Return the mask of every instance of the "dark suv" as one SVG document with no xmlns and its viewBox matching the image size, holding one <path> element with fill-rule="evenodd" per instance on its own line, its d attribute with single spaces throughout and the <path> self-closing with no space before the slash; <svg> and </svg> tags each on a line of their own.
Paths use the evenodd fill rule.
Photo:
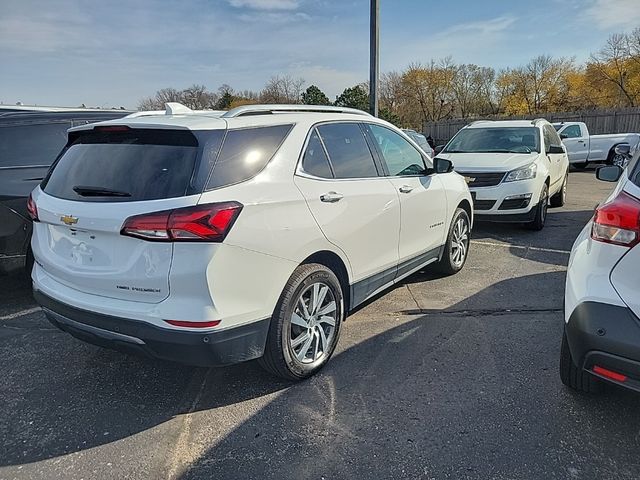
<svg viewBox="0 0 640 480">
<path fill-rule="evenodd" d="M 45 112 L 0 112 L 0 273 L 4 273 L 30 264 L 29 247 L 32 227 L 27 210 L 27 199 L 30 193 L 46 174 L 50 166 L 67 142 L 67 129 L 79 125 L 123 117 L 131 112 L 121 110 L 89 111 L 68 110 Z"/>
</svg>

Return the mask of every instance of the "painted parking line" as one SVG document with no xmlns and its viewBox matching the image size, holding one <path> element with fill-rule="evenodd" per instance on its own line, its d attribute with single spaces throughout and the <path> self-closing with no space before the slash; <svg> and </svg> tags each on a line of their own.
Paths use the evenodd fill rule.
<svg viewBox="0 0 640 480">
<path fill-rule="evenodd" d="M 24 316 L 40 311 L 41 311 L 41 307 L 33 307 L 33 308 L 22 310 L 21 311 L 6 315 L 2 316 L 0 316 L 0 321 L 9 320 L 11 320 Z"/>
<path fill-rule="evenodd" d="M 520 249 L 523 250 L 527 250 L 551 253 L 570 255 L 571 251 L 566 250 L 553 249 L 538 247 L 517 245 L 493 242 L 487 242 L 483 241 L 471 240 L 472 244 L 489 246 Z"/>
</svg>

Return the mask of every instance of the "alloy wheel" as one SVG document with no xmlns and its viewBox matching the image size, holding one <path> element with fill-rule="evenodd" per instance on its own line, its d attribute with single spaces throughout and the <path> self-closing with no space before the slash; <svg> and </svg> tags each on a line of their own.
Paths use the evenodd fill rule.
<svg viewBox="0 0 640 480">
<path fill-rule="evenodd" d="M 317 282 L 306 288 L 298 297 L 291 318 L 289 337 L 289 345 L 293 354 L 300 363 L 309 364 L 320 363 L 330 353 L 333 340 L 336 333 L 336 323 L 338 311 L 334 294 L 329 285 L 323 282 Z"/>
<path fill-rule="evenodd" d="M 469 237 L 469 227 L 465 218 L 461 216 L 457 220 L 452 233 L 451 250 L 451 261 L 457 268 L 461 267 L 464 263 L 468 251 Z"/>
</svg>

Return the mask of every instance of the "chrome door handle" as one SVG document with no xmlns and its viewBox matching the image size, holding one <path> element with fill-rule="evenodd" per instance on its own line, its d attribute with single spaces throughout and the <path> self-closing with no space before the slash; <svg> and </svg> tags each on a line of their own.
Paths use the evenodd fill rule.
<svg viewBox="0 0 640 480">
<path fill-rule="evenodd" d="M 320 196 L 320 200 L 323 202 L 328 203 L 334 203 L 339 201 L 343 198 L 343 194 L 335 192 L 336 191 L 331 191 L 329 192 L 324 194 Z"/>
<path fill-rule="evenodd" d="M 404 185 L 400 187 L 399 190 L 402 193 L 410 193 L 413 189 L 414 188 L 408 185 Z"/>
</svg>

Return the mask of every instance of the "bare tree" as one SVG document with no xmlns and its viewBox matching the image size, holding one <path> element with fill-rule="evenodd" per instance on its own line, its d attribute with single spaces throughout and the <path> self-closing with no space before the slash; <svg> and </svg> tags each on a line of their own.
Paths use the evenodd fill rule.
<svg viewBox="0 0 640 480">
<path fill-rule="evenodd" d="M 143 99 L 138 106 L 139 110 L 161 110 L 165 108 L 165 103 L 170 102 L 182 102 L 182 92 L 170 87 L 158 90 L 154 96 Z"/>
<path fill-rule="evenodd" d="M 186 106 L 194 110 L 213 109 L 218 99 L 217 95 L 215 93 L 208 91 L 207 86 L 195 84 L 185 89 L 181 93 L 182 103 Z"/>
<path fill-rule="evenodd" d="M 301 99 L 302 87 L 305 83 L 302 78 L 294 78 L 289 75 L 277 75 L 270 78 L 260 94 L 260 101 L 263 103 L 286 104 L 296 104 L 301 103 Z"/>
</svg>

